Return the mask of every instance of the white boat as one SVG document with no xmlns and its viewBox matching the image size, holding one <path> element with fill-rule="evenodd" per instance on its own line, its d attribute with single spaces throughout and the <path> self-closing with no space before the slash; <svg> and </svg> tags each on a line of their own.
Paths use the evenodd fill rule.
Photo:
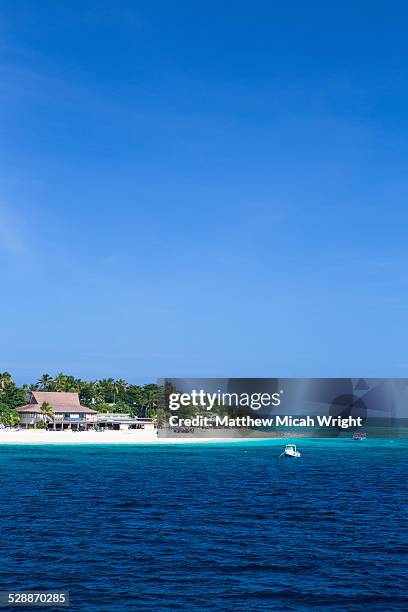
<svg viewBox="0 0 408 612">
<path fill-rule="evenodd" d="M 355 432 L 353 435 L 353 440 L 355 440 L 362 441 L 367 439 L 367 434 L 364 432 Z"/>
<path fill-rule="evenodd" d="M 296 445 L 292 444 L 287 444 L 285 448 L 284 452 L 285 456 L 292 457 L 300 457 L 301 455 L 301 453 L 297 450 Z"/>
</svg>

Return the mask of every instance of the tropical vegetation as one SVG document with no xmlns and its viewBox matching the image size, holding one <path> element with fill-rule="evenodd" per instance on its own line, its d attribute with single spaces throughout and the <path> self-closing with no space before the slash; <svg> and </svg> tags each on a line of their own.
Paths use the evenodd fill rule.
<svg viewBox="0 0 408 612">
<path fill-rule="evenodd" d="M 155 384 L 135 385 L 122 379 L 106 378 L 88 381 L 63 373 L 59 373 L 54 377 L 47 373 L 42 374 L 34 384 L 18 386 L 9 372 L 2 372 L 0 376 L 0 423 L 11 425 L 18 423 L 19 418 L 15 408 L 27 403 L 27 395 L 29 391 L 67 392 L 78 392 L 82 404 L 102 412 L 128 413 L 134 416 L 149 417 L 160 425 L 164 418 L 164 411 L 161 404 L 161 396 L 159 387 Z M 44 414 L 52 419 L 52 407 L 45 401 L 41 408 Z"/>
</svg>

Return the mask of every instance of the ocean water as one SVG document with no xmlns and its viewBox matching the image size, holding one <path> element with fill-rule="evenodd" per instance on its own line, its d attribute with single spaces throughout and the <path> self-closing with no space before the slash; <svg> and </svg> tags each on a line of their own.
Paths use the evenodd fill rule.
<svg viewBox="0 0 408 612">
<path fill-rule="evenodd" d="M 407 610 L 408 542 L 408 440 L 366 440 L 297 440 L 303 456 L 299 459 L 279 458 L 283 440 L 176 446 L 0 447 L 0 590 L 70 590 L 70 610 L 98 611 L 111 610 L 195 611 L 200 610 L 253 612 L 275 610 Z"/>
</svg>

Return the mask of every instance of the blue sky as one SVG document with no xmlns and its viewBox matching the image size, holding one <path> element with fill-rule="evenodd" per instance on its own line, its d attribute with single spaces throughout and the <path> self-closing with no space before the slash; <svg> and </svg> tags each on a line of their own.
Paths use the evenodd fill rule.
<svg viewBox="0 0 408 612">
<path fill-rule="evenodd" d="M 163 376 L 407 376 L 407 265 L 408 42 L 406 35 L 407 7 L 403 2 L 282 3 L 260 2 L 71 2 L 3 0 L 0 7 L 0 211 L 1 315 L 0 370 L 10 370 L 19 382 L 34 380 L 40 373 L 63 371 L 84 377 L 116 376 L 142 383 Z"/>
</svg>

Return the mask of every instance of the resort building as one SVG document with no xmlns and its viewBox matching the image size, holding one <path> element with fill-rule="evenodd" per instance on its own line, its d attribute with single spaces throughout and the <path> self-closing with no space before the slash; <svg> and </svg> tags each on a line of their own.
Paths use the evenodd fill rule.
<svg viewBox="0 0 408 612">
<path fill-rule="evenodd" d="M 142 429 L 153 432 L 156 429 L 152 419 L 147 418 L 133 417 L 129 414 L 117 413 L 99 413 L 97 416 L 97 420 L 98 428 L 116 430 Z"/>
<path fill-rule="evenodd" d="M 62 431 L 70 429 L 79 431 L 92 429 L 99 430 L 144 430 L 148 432 L 155 432 L 155 426 L 152 419 L 135 417 L 129 414 L 117 413 L 99 413 L 95 410 L 81 405 L 78 393 L 70 392 L 46 392 L 32 391 L 29 395 L 27 404 L 16 409 L 20 417 L 20 428 L 33 428 L 42 423 L 49 429 Z"/>
<path fill-rule="evenodd" d="M 60 430 L 72 429 L 75 430 L 84 430 L 93 429 L 97 423 L 97 411 L 89 408 L 85 406 L 81 406 L 78 393 L 72 392 L 44 392 L 32 391 L 29 395 L 29 403 L 16 409 L 20 417 L 20 426 L 24 428 L 30 428 L 35 427 L 40 423 L 44 423 L 49 429 Z"/>
</svg>

